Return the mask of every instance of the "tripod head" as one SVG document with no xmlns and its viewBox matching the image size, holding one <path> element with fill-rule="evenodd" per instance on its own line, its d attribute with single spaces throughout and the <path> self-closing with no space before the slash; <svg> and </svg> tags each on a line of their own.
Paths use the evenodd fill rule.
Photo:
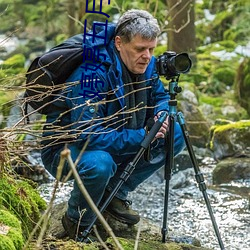
<svg viewBox="0 0 250 250">
<path fill-rule="evenodd" d="M 177 78 L 172 78 L 170 82 L 169 83 L 169 91 L 168 89 L 170 96 L 170 100 L 176 99 L 175 98 L 175 96 L 182 91 L 182 89 L 179 85 L 178 87 L 179 76 L 175 77 Z"/>
</svg>

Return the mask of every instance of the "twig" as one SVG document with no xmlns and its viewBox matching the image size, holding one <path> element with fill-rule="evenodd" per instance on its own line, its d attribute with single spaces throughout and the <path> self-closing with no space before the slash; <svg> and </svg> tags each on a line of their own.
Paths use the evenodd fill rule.
<svg viewBox="0 0 250 250">
<path fill-rule="evenodd" d="M 118 240 L 114 234 L 111 228 L 106 221 L 96 206 L 85 187 L 76 169 L 73 161 L 71 157 L 71 154 L 69 149 L 64 149 L 61 153 L 61 157 L 67 159 L 70 167 L 73 173 L 74 178 L 77 183 L 80 190 L 84 196 L 90 207 L 95 213 L 107 232 L 113 239 L 115 244 L 118 248 L 120 250 L 124 250 L 122 246 L 120 244 Z"/>
<path fill-rule="evenodd" d="M 141 219 L 139 222 L 138 229 L 135 241 L 134 250 L 137 250 L 138 248 L 139 242 L 139 238 L 141 230 L 141 226 L 142 224 Z"/>
<path fill-rule="evenodd" d="M 68 17 L 77 23 L 81 25 L 80 26 L 84 27 L 84 24 L 83 23 L 72 16 L 68 14 Z"/>
<path fill-rule="evenodd" d="M 103 249 L 109 250 L 108 246 L 107 246 L 100 236 L 97 229 L 95 225 L 93 227 L 94 232 L 102 246 L 105 248 Z"/>
</svg>

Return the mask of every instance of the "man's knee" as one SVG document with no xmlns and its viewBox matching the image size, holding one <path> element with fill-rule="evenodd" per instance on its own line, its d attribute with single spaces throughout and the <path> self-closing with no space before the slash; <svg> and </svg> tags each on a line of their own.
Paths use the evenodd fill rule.
<svg viewBox="0 0 250 250">
<path fill-rule="evenodd" d="M 102 180 L 107 179 L 107 180 L 113 176 L 116 171 L 116 165 L 113 160 L 113 159 L 110 154 L 104 151 L 86 151 L 83 155 L 78 165 L 78 170 L 79 174 L 85 177 L 90 178 L 94 178 L 95 180 L 99 179 Z"/>
</svg>

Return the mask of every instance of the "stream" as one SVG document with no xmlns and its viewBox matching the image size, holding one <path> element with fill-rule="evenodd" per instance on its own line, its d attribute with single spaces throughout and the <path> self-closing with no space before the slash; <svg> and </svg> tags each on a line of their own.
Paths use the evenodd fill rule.
<svg viewBox="0 0 250 250">
<path fill-rule="evenodd" d="M 249 198 L 250 188 L 250 180 L 244 180 L 234 181 L 228 184 L 212 185 L 212 171 L 216 164 L 212 158 L 207 157 L 202 160 L 200 168 L 203 174 L 207 188 L 207 192 L 219 230 L 223 242 L 226 250 L 250 250 L 250 202 Z M 170 181 L 170 187 L 168 209 L 168 224 L 169 232 L 178 237 L 190 237 L 198 239 L 203 247 L 207 247 L 216 250 L 220 250 L 218 242 L 202 193 L 197 186 L 193 168 L 189 168 L 174 173 Z M 165 180 L 162 177 L 162 171 L 158 171 L 145 182 L 139 186 L 135 192 L 131 193 L 129 197 L 133 202 L 132 208 L 138 210 L 141 216 L 146 218 L 159 227 L 159 233 L 162 226 L 162 221 L 164 210 Z M 68 199 L 72 186 L 72 182 L 69 182 L 61 187 L 57 194 L 55 202 L 59 203 Z M 42 197 L 47 201 L 49 201 L 54 182 L 43 184 L 39 187 Z"/>
</svg>

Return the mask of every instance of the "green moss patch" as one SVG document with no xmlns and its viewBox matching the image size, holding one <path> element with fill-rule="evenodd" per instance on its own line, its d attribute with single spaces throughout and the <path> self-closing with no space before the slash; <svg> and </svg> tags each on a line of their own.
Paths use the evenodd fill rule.
<svg viewBox="0 0 250 250">
<path fill-rule="evenodd" d="M 0 249 L 8 250 L 17 249 L 21 249 L 23 245 L 24 242 L 22 234 L 21 224 L 17 217 L 12 214 L 6 210 L 2 209 L 0 209 Z"/>
<path fill-rule="evenodd" d="M 46 204 L 44 200 L 40 196 L 36 190 L 26 181 L 22 180 L 15 180 L 8 176 L 3 175 L 0 181 L 0 207 L 5 208 L 11 212 L 11 213 L 17 217 L 17 219 L 21 221 L 21 225 L 23 232 L 24 237 L 27 238 L 29 234 L 33 229 L 36 223 L 39 219 L 41 214 L 41 210 L 43 210 L 46 208 Z"/>
<path fill-rule="evenodd" d="M 150 240 L 142 239 L 144 240 L 139 240 L 138 245 L 138 249 L 141 250 L 153 250 L 151 249 L 158 250 L 202 250 L 200 249 L 204 250 L 207 249 L 203 247 L 199 247 L 192 245 L 179 243 L 171 242 L 163 243 L 160 241 Z M 135 242 L 133 239 L 129 239 L 119 238 L 119 241 L 122 246 L 124 249 L 125 250 L 133 250 L 134 248 Z M 110 238 L 106 241 L 109 243 L 113 244 L 113 240 Z"/>
</svg>

